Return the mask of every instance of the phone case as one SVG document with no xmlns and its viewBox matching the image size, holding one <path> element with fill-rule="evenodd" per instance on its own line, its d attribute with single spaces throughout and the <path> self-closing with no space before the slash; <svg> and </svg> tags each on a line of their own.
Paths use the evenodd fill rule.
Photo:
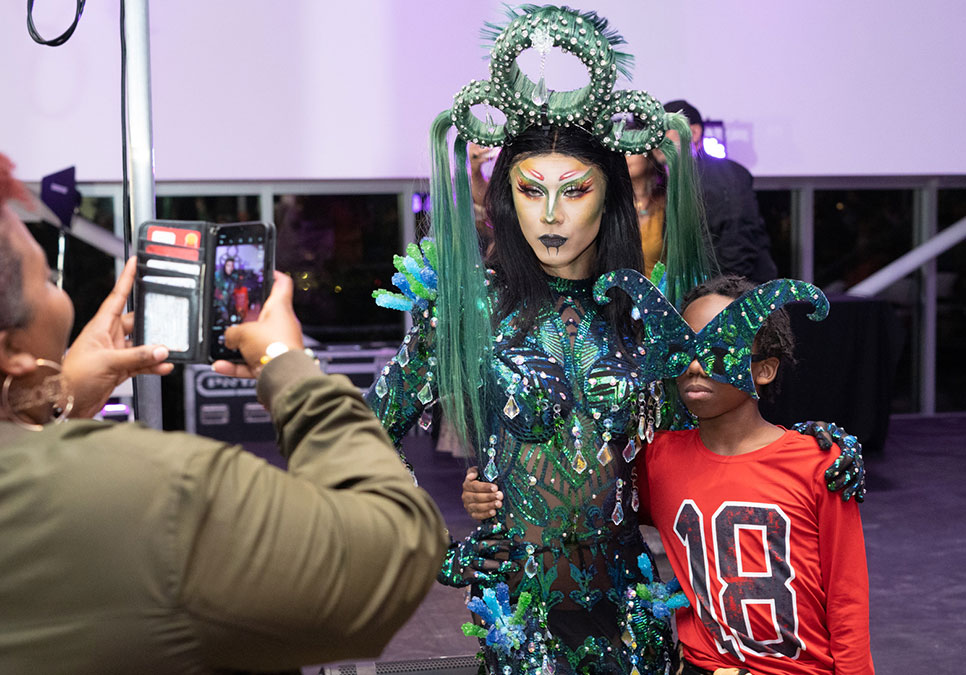
<svg viewBox="0 0 966 675">
<path fill-rule="evenodd" d="M 135 296 L 135 344 L 162 344 L 169 348 L 169 362 L 182 363 L 212 362 L 217 357 L 240 361 L 240 354 L 215 343 L 213 321 L 224 316 L 214 308 L 216 292 L 224 295 L 225 284 L 216 278 L 216 259 L 217 241 L 227 233 L 264 232 L 262 269 L 257 271 L 261 278 L 262 297 L 249 300 L 247 286 L 243 290 L 245 310 L 251 301 L 260 308 L 270 290 L 274 264 L 275 229 L 272 223 L 244 223 L 216 224 L 199 221 L 147 221 L 139 227 L 137 247 L 137 270 Z M 220 308 L 226 303 L 222 298 Z"/>
</svg>

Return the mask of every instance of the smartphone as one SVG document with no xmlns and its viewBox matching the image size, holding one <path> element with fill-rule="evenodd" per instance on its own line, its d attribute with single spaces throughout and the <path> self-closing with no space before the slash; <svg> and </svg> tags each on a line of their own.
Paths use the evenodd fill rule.
<svg viewBox="0 0 966 675">
<path fill-rule="evenodd" d="M 210 349 L 209 356 L 211 361 L 222 359 L 239 362 L 243 360 L 239 352 L 226 347 L 224 341 L 226 329 L 231 326 L 257 320 L 271 289 L 274 270 L 275 229 L 272 223 L 253 222 L 215 225 L 212 235 L 213 252 L 210 269 L 211 300 L 208 342 Z"/>
</svg>

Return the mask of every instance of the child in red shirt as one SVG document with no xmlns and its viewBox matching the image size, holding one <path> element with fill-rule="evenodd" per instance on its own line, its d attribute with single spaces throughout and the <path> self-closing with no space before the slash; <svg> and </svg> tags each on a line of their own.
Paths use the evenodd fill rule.
<svg viewBox="0 0 966 675">
<path fill-rule="evenodd" d="M 873 673 L 869 644 L 867 566 L 858 504 L 842 500 L 826 489 L 824 474 L 827 456 L 812 438 L 771 424 L 760 416 L 757 397 L 713 376 L 723 369 L 715 363 L 707 373 L 696 358 L 677 379 L 678 394 L 699 423 L 697 429 L 659 433 L 637 461 L 641 500 L 659 531 L 673 569 L 691 603 L 676 613 L 678 636 L 686 667 L 699 674 L 723 667 L 743 668 L 757 674 Z M 791 360 L 792 338 L 787 317 L 780 309 L 765 320 L 753 343 L 750 376 L 758 390 L 775 381 L 781 360 Z M 684 318 L 696 334 L 752 285 L 737 277 L 721 277 L 696 288 L 685 300 Z"/>
</svg>

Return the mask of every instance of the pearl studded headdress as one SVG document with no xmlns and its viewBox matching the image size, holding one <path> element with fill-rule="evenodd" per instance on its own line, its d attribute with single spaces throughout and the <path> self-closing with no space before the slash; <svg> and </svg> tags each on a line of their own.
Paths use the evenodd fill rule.
<svg viewBox="0 0 966 675">
<path fill-rule="evenodd" d="M 594 134 L 605 147 L 628 154 L 643 154 L 659 146 L 668 127 L 667 116 L 660 102 L 646 92 L 638 90 L 613 91 L 618 75 L 629 76 L 634 57 L 614 48 L 626 42 L 616 31 L 608 28 L 607 20 L 592 12 L 581 13 L 566 7 L 525 5 L 508 11 L 510 21 L 504 28 L 489 23 L 483 32 L 484 39 L 492 42 L 489 80 L 472 80 L 456 94 L 450 117 L 464 139 L 484 146 L 501 146 L 532 124 L 541 123 L 564 126 L 577 125 Z M 547 90 L 542 68 L 552 48 L 557 48 L 578 58 L 587 69 L 590 81 L 585 87 L 571 91 Z M 541 77 L 535 84 L 517 66 L 517 57 L 528 48 L 536 49 L 541 58 Z M 493 123 L 490 108 L 500 111 L 507 118 L 504 124 Z M 470 109 L 481 104 L 487 112 L 481 121 Z M 631 116 L 639 122 L 633 130 L 624 128 Z"/>
</svg>

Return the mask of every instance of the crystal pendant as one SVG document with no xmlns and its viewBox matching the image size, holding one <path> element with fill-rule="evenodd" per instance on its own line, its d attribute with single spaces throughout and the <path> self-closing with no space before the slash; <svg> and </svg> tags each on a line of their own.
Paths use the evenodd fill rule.
<svg viewBox="0 0 966 675">
<path fill-rule="evenodd" d="M 639 421 L 637 434 L 639 438 L 645 438 L 646 434 L 646 426 L 647 428 L 646 419 L 646 415 L 642 414 L 639 418 Z"/>
<path fill-rule="evenodd" d="M 407 347 L 403 345 L 397 355 L 396 360 L 400 366 L 404 367 L 408 364 L 410 359 Z"/>
<path fill-rule="evenodd" d="M 433 398 L 432 391 L 428 381 L 420 390 L 417 394 L 418 400 L 426 406 Z"/>
<path fill-rule="evenodd" d="M 640 502 L 638 491 L 635 485 L 632 491 L 631 507 L 635 513 L 639 510 Z"/>
<path fill-rule="evenodd" d="M 600 449 L 597 454 L 597 459 L 601 466 L 606 466 L 612 459 L 612 454 L 610 451 L 609 446 L 606 442 Z"/>
<path fill-rule="evenodd" d="M 496 130 L 496 125 L 488 108 L 485 113 L 485 118 L 484 122 L 488 133 L 492 133 Z"/>
<path fill-rule="evenodd" d="M 511 420 L 518 416 L 520 411 L 518 406 L 512 394 L 508 399 L 506 404 L 503 410 L 504 414 Z"/>
<path fill-rule="evenodd" d="M 529 578 L 533 578 L 538 572 L 538 566 L 536 560 L 531 554 L 525 564 L 525 573 Z"/>
<path fill-rule="evenodd" d="M 649 444 L 653 442 L 654 438 L 654 426 L 651 420 L 649 420 L 646 426 L 645 435 L 645 439 Z"/>
<path fill-rule="evenodd" d="M 637 452 L 637 447 L 632 438 L 629 438 L 628 441 L 623 450 L 622 455 L 626 463 L 630 464 L 636 456 Z"/>
<path fill-rule="evenodd" d="M 498 470 L 492 457 L 491 457 L 487 465 L 484 470 L 484 476 L 489 482 L 493 482 L 498 475 Z"/>
<path fill-rule="evenodd" d="M 388 392 L 388 388 L 386 380 L 384 375 L 381 375 L 379 379 L 376 384 L 375 392 L 379 398 L 383 398 Z"/>
<path fill-rule="evenodd" d="M 541 106 L 547 102 L 548 98 L 548 92 L 545 79 L 542 75 L 532 95 L 532 100 L 535 105 Z"/>
<path fill-rule="evenodd" d="M 635 665 L 630 672 L 630 675 L 640 675 L 640 671 L 638 669 L 636 665 Z"/>
<path fill-rule="evenodd" d="M 423 412 L 420 418 L 418 423 L 421 429 L 428 431 L 432 426 L 432 422 L 433 414 L 431 408 L 427 407 Z"/>
<path fill-rule="evenodd" d="M 613 126 L 613 135 L 616 140 L 620 140 L 623 134 L 624 130 L 626 126 L 626 119 L 621 117 Z"/>
<path fill-rule="evenodd" d="M 655 427 L 660 427 L 662 420 L 662 412 L 660 402 L 655 405 L 655 416 L 654 423 Z"/>
<path fill-rule="evenodd" d="M 624 513 L 622 505 L 619 500 L 615 506 L 614 510 L 611 517 L 612 522 L 616 525 L 620 525 L 624 518 Z"/>
<path fill-rule="evenodd" d="M 575 456 L 572 461 L 572 465 L 576 472 L 579 474 L 586 470 L 587 466 L 587 463 L 581 452 L 578 450 Z"/>
</svg>

